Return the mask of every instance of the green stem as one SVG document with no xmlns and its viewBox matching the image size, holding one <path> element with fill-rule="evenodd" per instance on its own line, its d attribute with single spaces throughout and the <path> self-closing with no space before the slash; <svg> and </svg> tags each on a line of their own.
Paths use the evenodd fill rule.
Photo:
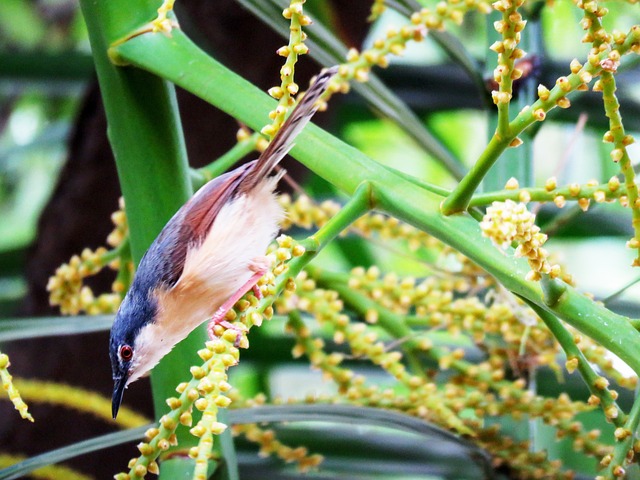
<svg viewBox="0 0 640 480">
<path fill-rule="evenodd" d="M 567 186 L 550 190 L 543 187 L 535 188 L 522 188 L 511 190 L 502 190 L 477 194 L 472 197 L 469 203 L 470 207 L 488 205 L 496 201 L 504 201 L 508 199 L 518 202 L 523 200 L 524 195 L 531 201 L 542 202 L 554 201 L 558 197 L 562 197 L 567 201 L 575 200 L 576 201 L 582 198 L 593 199 L 597 196 L 602 195 L 600 201 L 607 201 L 619 198 L 626 194 L 626 188 L 622 187 L 612 190 L 608 183 L 596 185 L 581 185 Z"/>
<path fill-rule="evenodd" d="M 200 186 L 212 179 L 222 174 L 235 165 L 241 159 L 255 150 L 257 140 L 262 136 L 258 133 L 254 133 L 248 138 L 237 143 L 229 150 L 210 164 L 197 170 L 194 174 L 196 187 Z"/>
<path fill-rule="evenodd" d="M 487 146 L 469 172 L 460 182 L 449 196 L 444 201 L 442 205 L 442 212 L 446 215 L 448 215 L 465 210 L 480 183 L 503 152 L 504 152 L 513 138 L 507 137 L 501 137 L 494 133 Z"/>
<path fill-rule="evenodd" d="M 577 73 L 573 73 L 563 78 L 563 82 L 554 86 L 544 100 L 538 99 L 530 107 L 523 110 L 509 123 L 508 136 L 504 137 L 495 134 L 473 167 L 443 203 L 441 209 L 446 216 L 466 210 L 475 191 L 491 167 L 513 140 L 536 121 L 543 121 L 548 112 L 557 106 L 558 101 L 577 89 L 585 80 L 596 76 L 603 72 L 600 62 L 608 57 L 610 51 L 606 50 L 596 55 L 590 56 L 588 61 Z M 616 45 L 614 49 L 621 55 L 626 54 L 640 35 L 640 28 L 634 28 L 627 36 L 626 40 L 620 45 Z"/>
<path fill-rule="evenodd" d="M 578 359 L 577 369 L 592 395 L 596 396 L 600 401 L 600 405 L 607 416 L 617 428 L 623 426 L 626 416 L 613 397 L 611 392 L 608 388 L 600 389 L 596 387 L 598 378 L 602 378 L 593 369 L 589 362 L 577 345 L 574 337 L 555 316 L 544 310 L 538 306 L 527 300 L 523 299 L 536 313 L 545 323 L 563 349 L 568 360 L 574 359 Z M 611 409 L 615 409 L 615 414 L 612 415 Z"/>
<path fill-rule="evenodd" d="M 615 94 L 616 88 L 616 81 L 614 76 L 611 72 L 603 71 L 600 81 L 602 86 L 603 99 L 606 115 L 610 120 L 610 128 L 608 133 L 611 135 L 615 148 L 612 154 L 617 160 L 620 166 L 620 170 L 624 177 L 629 203 L 632 214 L 632 226 L 634 230 L 634 237 L 630 245 L 635 245 L 635 248 L 639 250 L 634 263 L 635 266 L 640 266 L 640 208 L 636 204 L 638 197 L 638 187 L 636 183 L 636 177 L 626 145 L 633 140 L 626 135 L 620 112 L 620 105 Z"/>
<path fill-rule="evenodd" d="M 359 218 L 370 210 L 375 201 L 373 193 L 373 186 L 364 181 L 357 189 L 352 197 L 342 209 L 314 234 L 299 243 L 305 248 L 305 253 L 299 257 L 291 259 L 286 275 L 279 276 L 276 280 L 274 296 L 278 296 L 285 288 L 290 279 L 295 279 L 300 272 L 318 255 L 323 248 Z M 257 311 L 261 312 L 273 303 L 274 298 L 270 297 L 262 300 Z"/>
<path fill-rule="evenodd" d="M 609 295 L 605 298 L 601 300 L 605 305 L 613 301 L 621 295 L 627 290 L 631 287 L 640 282 L 640 276 L 630 281 L 626 284 L 614 292 Z"/>
<path fill-rule="evenodd" d="M 636 438 L 636 434 L 640 421 L 640 397 L 636 397 L 623 428 L 627 436 L 615 444 L 612 458 L 607 470 L 605 478 L 612 479 L 622 478 L 625 475 L 620 475 L 619 469 L 621 469 L 628 457 L 628 453 L 632 450 L 633 444 Z"/>
<path fill-rule="evenodd" d="M 317 251 L 325 246 L 364 214 L 373 209 L 377 201 L 375 196 L 373 183 L 364 182 L 358 186 L 350 200 L 344 206 L 329 222 L 309 238 L 318 244 Z"/>
</svg>

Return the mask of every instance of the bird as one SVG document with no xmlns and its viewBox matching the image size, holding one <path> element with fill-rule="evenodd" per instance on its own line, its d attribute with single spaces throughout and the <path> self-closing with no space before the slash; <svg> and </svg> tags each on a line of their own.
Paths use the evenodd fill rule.
<svg viewBox="0 0 640 480">
<path fill-rule="evenodd" d="M 149 373 L 157 363 L 194 329 L 209 319 L 209 335 L 213 339 L 213 327 L 218 324 L 231 327 L 225 320 L 226 313 L 251 288 L 258 294 L 257 283 L 271 265 L 265 252 L 278 233 L 284 214 L 274 191 L 285 170 L 269 175 L 294 145 L 293 141 L 310 120 L 319 107 L 319 100 L 338 70 L 334 67 L 322 71 L 285 121 L 271 142 L 258 158 L 208 182 L 169 220 L 141 259 L 131 285 L 117 312 L 110 332 L 109 351 L 113 377 L 112 414 L 115 420 L 121 404 L 125 388 L 133 382 Z"/>
</svg>

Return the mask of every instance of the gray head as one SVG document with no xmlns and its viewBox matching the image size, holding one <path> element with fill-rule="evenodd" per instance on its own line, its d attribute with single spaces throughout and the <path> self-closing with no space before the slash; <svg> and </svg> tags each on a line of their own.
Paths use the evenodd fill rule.
<svg viewBox="0 0 640 480">
<path fill-rule="evenodd" d="M 157 309 L 155 300 L 148 290 L 145 292 L 140 290 L 140 282 L 135 281 L 125 297 L 116 315 L 111 331 L 109 349 L 114 385 L 112 400 L 112 413 L 115 420 L 122 401 L 124 390 L 128 384 L 141 376 L 136 367 L 139 359 L 137 338 L 145 326 L 153 323 Z"/>
</svg>

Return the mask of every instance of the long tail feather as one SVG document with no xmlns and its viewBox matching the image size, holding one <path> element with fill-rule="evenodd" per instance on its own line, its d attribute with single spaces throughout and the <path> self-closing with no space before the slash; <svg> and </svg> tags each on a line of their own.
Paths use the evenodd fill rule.
<svg viewBox="0 0 640 480">
<path fill-rule="evenodd" d="M 255 166 L 240 187 L 239 190 L 244 193 L 251 191 L 284 157 L 294 145 L 294 140 L 312 118 L 318 108 L 318 100 L 326 90 L 332 77 L 338 72 L 338 66 L 322 71 L 302 99 L 295 107 L 293 111 L 283 124 L 271 142 L 258 159 Z"/>
</svg>

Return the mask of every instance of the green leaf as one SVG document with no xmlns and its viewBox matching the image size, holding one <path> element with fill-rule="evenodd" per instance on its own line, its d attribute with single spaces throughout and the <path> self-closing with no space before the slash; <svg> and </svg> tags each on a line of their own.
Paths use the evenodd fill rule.
<svg viewBox="0 0 640 480">
<path fill-rule="evenodd" d="M 43 317 L 33 318 L 23 318 L 0 320 L 0 342 L 5 342 L 29 339 L 48 336 L 54 336 L 71 335 L 104 331 L 110 329 L 113 319 L 113 315 L 98 315 L 96 316 Z"/>
<path fill-rule="evenodd" d="M 42 467 L 62 462 L 72 458 L 126 443 L 138 440 L 144 436 L 145 431 L 154 425 L 149 425 L 138 428 L 108 434 L 100 436 L 64 447 L 52 450 L 43 454 L 35 456 L 4 469 L 0 470 L 0 480 L 11 480 L 21 478 L 33 471 Z"/>
</svg>

